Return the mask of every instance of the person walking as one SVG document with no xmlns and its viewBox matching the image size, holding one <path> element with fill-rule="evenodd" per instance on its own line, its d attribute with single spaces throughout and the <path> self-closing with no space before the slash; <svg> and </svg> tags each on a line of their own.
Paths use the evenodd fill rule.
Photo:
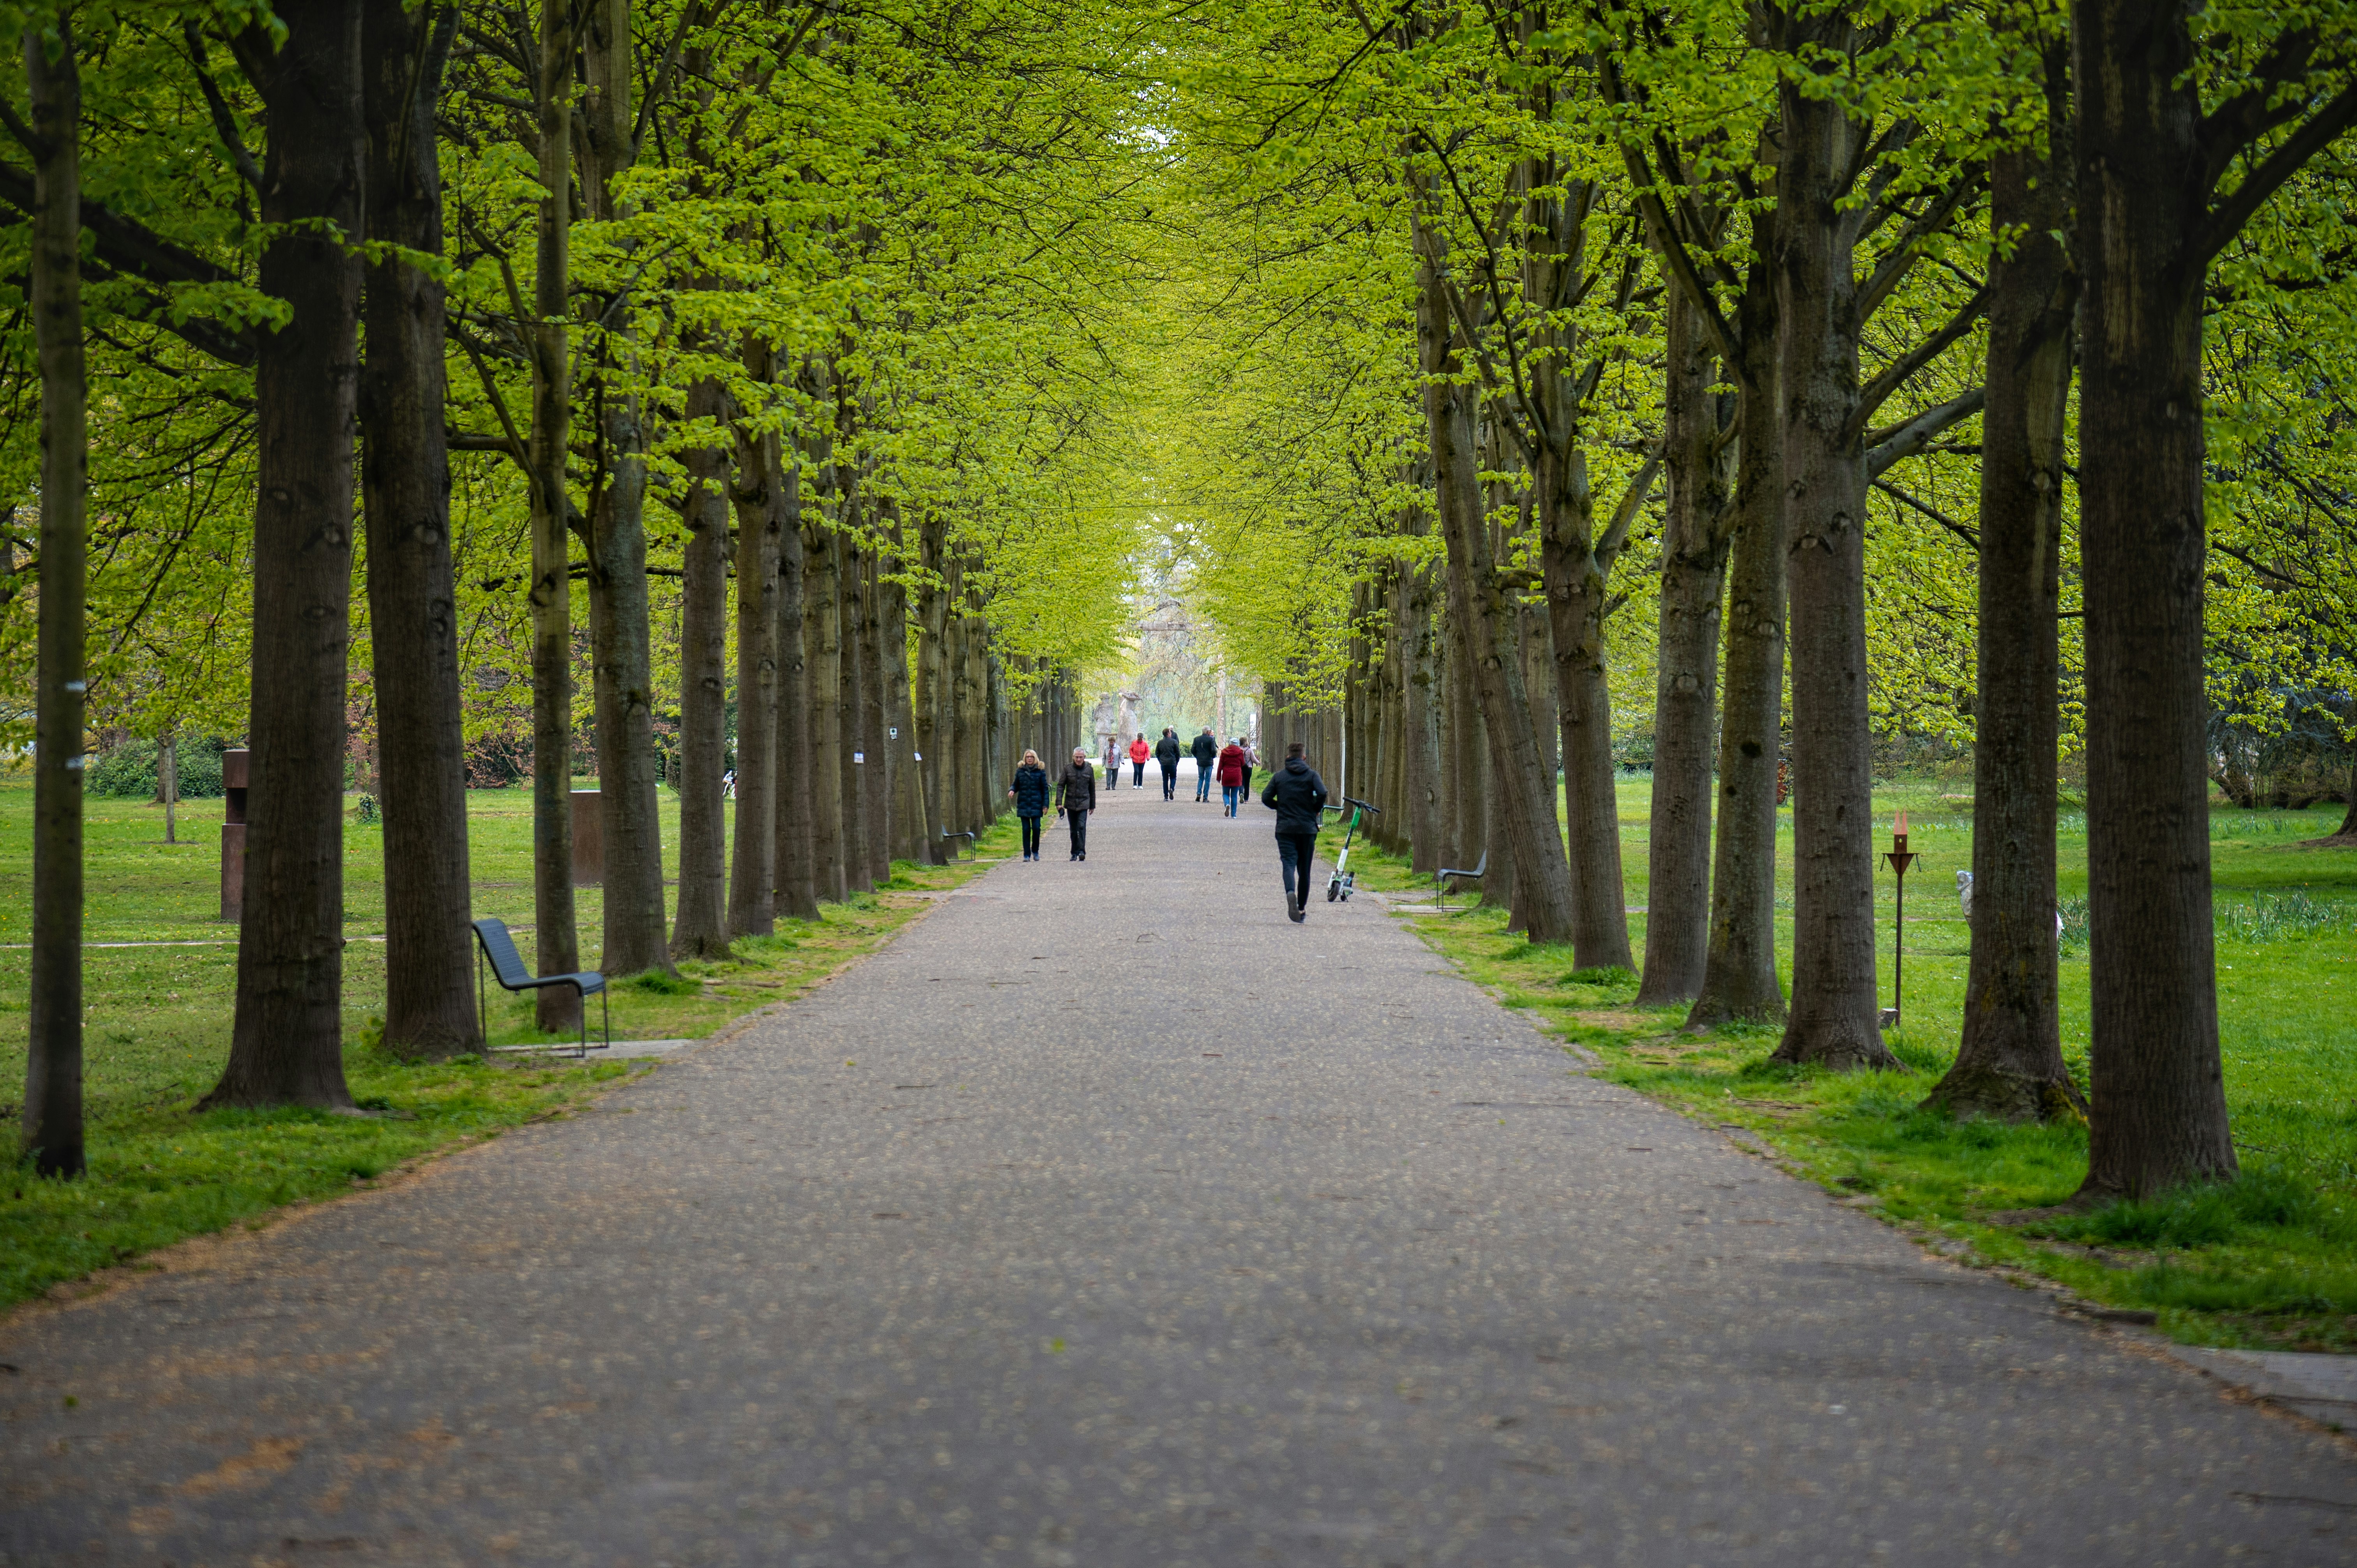
<svg viewBox="0 0 2357 1568">
<path fill-rule="evenodd" d="M 1197 765 L 1198 779 L 1197 801 L 1208 802 L 1210 789 L 1221 746 L 1208 725 L 1192 743 L 1191 753 Z"/>
<path fill-rule="evenodd" d="M 1059 781 L 1056 808 L 1060 815 L 1066 817 L 1070 830 L 1072 862 L 1085 862 L 1087 821 L 1096 803 L 1096 776 L 1084 750 L 1075 746 L 1070 763 Z"/>
<path fill-rule="evenodd" d="M 1022 832 L 1023 861 L 1035 863 L 1039 858 L 1043 818 L 1050 801 L 1050 781 L 1035 751 L 1025 750 L 1007 793 L 1014 801 Z"/>
<path fill-rule="evenodd" d="M 1127 752 L 1134 768 L 1134 787 L 1143 789 L 1144 770 L 1146 762 L 1152 753 L 1149 745 L 1142 732 L 1137 732 Z"/>
<path fill-rule="evenodd" d="M 1241 736 L 1237 741 L 1230 744 L 1219 753 L 1218 772 L 1222 789 L 1224 814 L 1230 818 L 1236 817 L 1239 802 L 1245 797 L 1246 771 L 1243 761 L 1244 752 Z"/>
<path fill-rule="evenodd" d="M 1259 766 L 1257 752 L 1249 735 L 1238 736 L 1238 743 L 1243 751 L 1243 786 L 1249 797 L 1254 772 Z"/>
<path fill-rule="evenodd" d="M 1175 785 L 1178 762 L 1186 753 L 1173 728 L 1166 727 L 1156 746 L 1154 754 L 1160 770 L 1165 800 L 1175 800 Z"/>
<path fill-rule="evenodd" d="M 1120 746 L 1116 734 L 1107 734 L 1103 762 L 1104 784 L 1108 791 L 1117 788 L 1120 764 Z"/>
<path fill-rule="evenodd" d="M 1296 923 L 1305 922 L 1312 879 L 1312 860 L 1317 833 L 1323 822 L 1321 812 L 1328 797 L 1322 779 L 1306 762 L 1303 742 L 1288 746 L 1286 762 L 1274 775 L 1261 796 L 1262 803 L 1278 813 L 1275 830 L 1289 918 Z"/>
</svg>

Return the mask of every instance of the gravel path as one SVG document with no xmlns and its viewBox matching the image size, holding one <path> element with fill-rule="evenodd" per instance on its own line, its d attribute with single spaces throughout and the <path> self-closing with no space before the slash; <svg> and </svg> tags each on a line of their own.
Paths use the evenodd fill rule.
<svg viewBox="0 0 2357 1568">
<path fill-rule="evenodd" d="M 2345 1563 L 2357 1557 L 2357 1472 L 2341 1442 L 2253 1408 L 2126 1337 L 2056 1318 L 2043 1298 L 1943 1263 L 1696 1124 L 1598 1081 L 1447 967 L 1368 899 L 1284 918 L 1267 819 L 1124 789 L 1096 816 L 1089 863 L 1003 864 L 853 972 L 731 1040 L 684 1054 L 578 1119 L 531 1128 L 92 1300 L 0 1326 L 0 1563 L 985 1565 L 1751 1563 Z"/>
</svg>

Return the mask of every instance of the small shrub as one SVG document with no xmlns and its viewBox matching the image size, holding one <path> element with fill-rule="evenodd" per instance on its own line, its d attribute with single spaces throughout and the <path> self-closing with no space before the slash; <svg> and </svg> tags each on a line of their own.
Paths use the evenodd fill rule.
<svg viewBox="0 0 2357 1568">
<path fill-rule="evenodd" d="M 379 806 L 375 797 L 369 793 L 361 793 L 358 798 L 355 809 L 356 820 L 361 823 L 375 823 L 381 821 Z"/>
</svg>

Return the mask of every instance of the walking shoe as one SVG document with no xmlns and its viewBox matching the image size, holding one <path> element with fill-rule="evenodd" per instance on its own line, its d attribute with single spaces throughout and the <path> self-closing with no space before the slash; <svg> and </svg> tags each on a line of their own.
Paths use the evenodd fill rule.
<svg viewBox="0 0 2357 1568">
<path fill-rule="evenodd" d="M 1298 906 L 1293 906 L 1288 902 L 1289 918 L 1295 923 L 1304 923 L 1306 919 L 1306 910 Z"/>
</svg>

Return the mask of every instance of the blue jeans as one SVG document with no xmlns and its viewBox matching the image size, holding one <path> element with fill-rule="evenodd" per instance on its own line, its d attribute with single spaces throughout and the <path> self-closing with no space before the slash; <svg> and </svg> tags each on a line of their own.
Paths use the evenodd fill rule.
<svg viewBox="0 0 2357 1568">
<path fill-rule="evenodd" d="M 1222 785 L 1223 802 L 1226 815 L 1232 817 L 1237 815 L 1237 808 L 1244 793 L 1243 786 L 1236 785 Z"/>
<path fill-rule="evenodd" d="M 1200 801 L 1208 801 L 1212 775 L 1212 770 L 1199 764 L 1198 785 L 1198 793 L 1196 799 Z"/>
</svg>

